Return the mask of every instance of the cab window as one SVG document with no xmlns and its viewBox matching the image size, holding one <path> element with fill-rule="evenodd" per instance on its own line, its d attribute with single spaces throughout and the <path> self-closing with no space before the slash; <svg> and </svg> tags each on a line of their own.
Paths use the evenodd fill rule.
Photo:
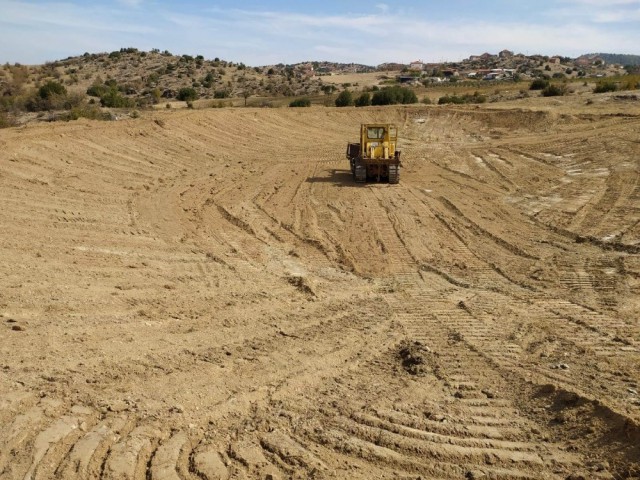
<svg viewBox="0 0 640 480">
<path fill-rule="evenodd" d="M 384 127 L 371 127 L 367 128 L 367 137 L 370 139 L 383 139 L 384 137 L 385 131 Z"/>
</svg>

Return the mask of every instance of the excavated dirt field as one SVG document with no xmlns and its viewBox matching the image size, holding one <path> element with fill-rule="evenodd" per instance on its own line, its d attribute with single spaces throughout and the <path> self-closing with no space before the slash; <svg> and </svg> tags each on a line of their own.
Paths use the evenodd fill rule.
<svg viewBox="0 0 640 480">
<path fill-rule="evenodd" d="M 518 103 L 469 107 L 226 109 L 150 113 L 138 120 L 41 124 L 0 131 L 0 479 L 210 480 L 215 479 L 520 479 L 639 478 L 640 465 L 640 103 L 631 96 L 553 100 L 531 99 Z M 360 122 L 395 121 L 400 130 L 403 165 L 400 185 L 353 183 L 344 154 L 346 142 L 356 140 Z"/>
</svg>

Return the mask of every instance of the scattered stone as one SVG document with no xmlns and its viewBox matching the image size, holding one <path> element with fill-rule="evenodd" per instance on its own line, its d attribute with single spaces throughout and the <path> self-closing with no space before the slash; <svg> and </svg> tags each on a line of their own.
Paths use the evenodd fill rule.
<svg viewBox="0 0 640 480">
<path fill-rule="evenodd" d="M 178 404 L 170 408 L 170 412 L 177 413 L 182 413 L 184 412 L 184 408 L 182 405 Z"/>
<path fill-rule="evenodd" d="M 495 398 L 495 394 L 490 390 L 486 389 L 482 389 L 484 390 L 481 390 L 481 394 L 482 392 L 486 397 L 490 399 L 494 399 Z"/>
<path fill-rule="evenodd" d="M 477 470 L 471 470 L 466 472 L 465 477 L 468 480 L 476 480 L 480 479 L 487 478 L 485 473 L 481 471 Z"/>
<path fill-rule="evenodd" d="M 25 329 L 25 328 L 19 325 L 12 325 L 11 330 L 16 331 L 24 331 Z"/>
<path fill-rule="evenodd" d="M 496 464 L 497 461 L 497 457 L 493 454 L 487 454 L 489 453 L 485 454 L 485 464 L 489 465 L 493 465 Z"/>
<path fill-rule="evenodd" d="M 628 388 L 628 392 L 632 395 L 636 395 L 638 394 L 637 390 L 632 388 Z"/>
<path fill-rule="evenodd" d="M 113 412 L 120 412 L 129 410 L 129 406 L 126 402 L 119 400 L 118 400 L 108 404 L 107 407 L 108 411 Z"/>
<path fill-rule="evenodd" d="M 302 293 L 313 297 L 317 296 L 315 290 L 314 286 L 311 281 L 307 278 L 303 276 L 297 275 L 293 275 L 288 278 L 288 282 L 295 287 Z"/>
</svg>

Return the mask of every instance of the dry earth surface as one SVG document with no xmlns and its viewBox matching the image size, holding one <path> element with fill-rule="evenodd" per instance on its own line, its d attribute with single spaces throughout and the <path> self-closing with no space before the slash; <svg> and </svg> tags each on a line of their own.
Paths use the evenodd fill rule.
<svg viewBox="0 0 640 480">
<path fill-rule="evenodd" d="M 196 480 L 257 478 L 374 479 L 637 478 L 640 474 L 640 103 L 631 97 L 596 96 L 589 106 L 584 98 L 538 99 L 478 107 L 219 109 L 149 113 L 138 120 L 32 125 L 0 132 L 0 479 Z M 360 122 L 390 121 L 399 124 L 403 162 L 401 184 L 354 184 L 344 155 L 345 143 L 356 138 Z"/>
</svg>

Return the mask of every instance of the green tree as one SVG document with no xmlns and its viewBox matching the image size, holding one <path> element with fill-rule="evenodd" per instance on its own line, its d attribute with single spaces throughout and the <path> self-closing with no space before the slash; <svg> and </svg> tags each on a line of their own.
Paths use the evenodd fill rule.
<svg viewBox="0 0 640 480">
<path fill-rule="evenodd" d="M 371 105 L 371 97 L 369 93 L 367 92 L 363 92 L 360 96 L 356 98 L 355 102 L 355 106 L 358 107 L 362 107 Z"/>
<path fill-rule="evenodd" d="M 352 93 L 348 90 L 344 90 L 344 91 L 340 93 L 335 101 L 336 108 L 337 107 L 344 107 L 349 106 L 353 104 L 353 98 Z"/>
<path fill-rule="evenodd" d="M 297 99 L 290 102 L 289 107 L 310 107 L 311 103 L 310 99 L 306 98 L 300 98 L 302 99 Z"/>
<path fill-rule="evenodd" d="M 198 95 L 195 89 L 191 87 L 184 87 L 179 90 L 177 95 L 177 99 L 181 101 L 192 101 L 197 99 Z"/>
<path fill-rule="evenodd" d="M 532 81 L 529 88 L 531 90 L 542 90 L 548 86 L 549 86 L 549 82 L 548 81 L 544 79 L 539 78 Z"/>
<path fill-rule="evenodd" d="M 385 105 L 418 103 L 417 97 L 414 91 L 406 87 L 394 86 L 390 87 L 386 87 L 374 93 L 371 101 L 372 105 Z"/>
<path fill-rule="evenodd" d="M 566 94 L 566 87 L 563 85 L 554 84 L 550 84 L 542 90 L 542 95 L 546 97 L 557 96 L 562 96 Z"/>
<path fill-rule="evenodd" d="M 593 93 L 598 93 L 613 92 L 617 90 L 617 86 L 614 82 L 610 81 L 600 81 L 596 86 L 593 91 L 595 92 Z"/>
</svg>

